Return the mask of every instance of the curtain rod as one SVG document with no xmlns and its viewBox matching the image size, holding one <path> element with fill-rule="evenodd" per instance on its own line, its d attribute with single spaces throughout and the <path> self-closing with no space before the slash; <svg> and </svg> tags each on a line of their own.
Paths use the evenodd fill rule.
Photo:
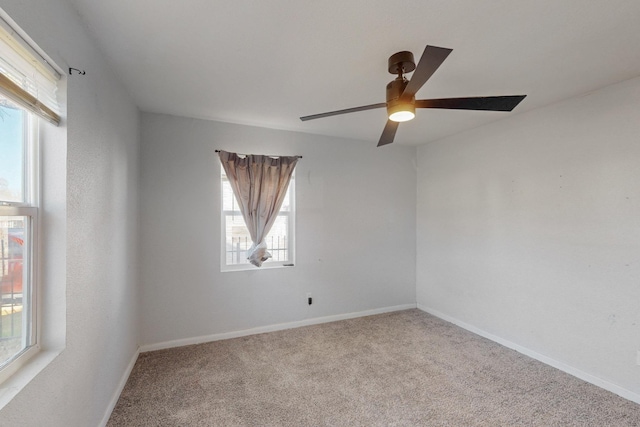
<svg viewBox="0 0 640 427">
<path fill-rule="evenodd" d="M 282 157 L 288 157 L 286 156 L 280 156 L 266 155 L 264 156 L 271 157 L 275 157 L 273 158 Z M 247 156 L 249 154 L 235 153 L 243 156 Z M 295 156 L 293 156 L 291 157 L 303 158 L 303 156 L 299 155 Z M 223 150 L 220 150 L 216 149 L 215 152 L 218 153 Z"/>
</svg>

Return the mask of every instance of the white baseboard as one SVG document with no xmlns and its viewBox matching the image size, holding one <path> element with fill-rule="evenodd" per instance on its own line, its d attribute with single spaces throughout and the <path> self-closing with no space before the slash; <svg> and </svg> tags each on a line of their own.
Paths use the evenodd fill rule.
<svg viewBox="0 0 640 427">
<path fill-rule="evenodd" d="M 522 346 L 487 332 L 465 322 L 442 313 L 429 307 L 417 303 L 417 308 L 421 310 L 483 337 L 551 366 L 587 382 L 614 393 L 624 398 L 632 401 L 636 403 L 640 403 L 640 395 L 588 373 Z"/>
<path fill-rule="evenodd" d="M 264 326 L 242 330 L 203 336 L 168 341 L 152 344 L 142 345 L 139 352 L 146 352 L 170 348 L 209 342 L 240 337 L 295 328 L 312 325 L 332 322 L 349 319 L 373 315 L 416 308 L 416 304 L 406 304 L 401 305 L 343 314 L 320 317 L 285 323 Z"/>
<path fill-rule="evenodd" d="M 100 424 L 101 427 L 105 427 L 114 409 L 130 375 L 140 353 L 139 347 L 134 354 L 130 362 L 125 371 L 121 377 L 117 388 L 112 396 L 104 416 Z"/>
</svg>

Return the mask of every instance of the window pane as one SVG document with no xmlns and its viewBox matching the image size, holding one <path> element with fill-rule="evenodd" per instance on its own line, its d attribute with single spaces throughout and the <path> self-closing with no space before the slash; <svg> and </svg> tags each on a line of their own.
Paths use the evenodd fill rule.
<svg viewBox="0 0 640 427">
<path fill-rule="evenodd" d="M 1 276 L 0 287 L 1 310 L 0 321 L 0 366 L 5 363 L 25 349 L 30 341 L 28 320 L 30 317 L 27 312 L 29 293 L 27 287 L 26 275 L 28 271 L 27 243 L 28 217 L 22 216 L 0 216 L 0 272 Z"/>
<path fill-rule="evenodd" d="M 14 106 L 11 102 L 0 96 L 0 200 L 12 202 L 24 202 L 24 154 L 25 150 L 24 143 L 24 134 L 26 114 L 23 110 Z"/>
<path fill-rule="evenodd" d="M 239 211 L 233 214 L 225 213 L 226 239 L 226 265 L 243 264 L 249 264 L 247 257 L 247 251 L 252 246 L 252 241 L 243 219 Z M 289 215 L 283 214 L 278 216 L 271 230 L 265 239 L 268 249 L 272 256 L 267 262 L 272 261 L 289 261 L 289 242 L 288 238 L 289 222 Z"/>
<path fill-rule="evenodd" d="M 290 199 L 291 190 L 293 187 L 295 177 L 293 175 L 292 177 L 289 186 L 281 207 L 280 211 L 283 212 L 288 212 L 291 210 L 291 206 Z"/>
<path fill-rule="evenodd" d="M 234 194 L 228 179 L 224 173 L 224 169 L 222 173 L 223 193 L 223 210 L 228 210 L 235 211 L 239 209 Z"/>
<path fill-rule="evenodd" d="M 226 242 L 226 261 L 227 265 L 240 264 L 249 264 L 247 257 L 247 250 L 252 246 L 252 241 L 241 214 L 238 210 L 232 214 L 225 214 Z"/>
<path fill-rule="evenodd" d="M 279 215 L 265 240 L 268 246 L 268 250 L 272 255 L 272 261 L 289 261 L 289 243 L 288 239 L 289 221 L 289 215 Z"/>
</svg>

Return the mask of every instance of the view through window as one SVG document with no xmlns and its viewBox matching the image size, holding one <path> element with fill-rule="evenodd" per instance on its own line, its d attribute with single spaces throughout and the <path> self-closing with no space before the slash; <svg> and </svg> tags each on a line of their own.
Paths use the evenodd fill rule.
<svg viewBox="0 0 640 427">
<path fill-rule="evenodd" d="M 1 303 L 0 322 L 0 369 L 27 351 L 35 344 L 32 275 L 33 258 L 32 253 L 34 223 L 36 216 L 32 175 L 33 145 L 34 134 L 31 124 L 34 119 L 32 115 L 5 98 L 0 97 L 0 299 Z"/>
</svg>

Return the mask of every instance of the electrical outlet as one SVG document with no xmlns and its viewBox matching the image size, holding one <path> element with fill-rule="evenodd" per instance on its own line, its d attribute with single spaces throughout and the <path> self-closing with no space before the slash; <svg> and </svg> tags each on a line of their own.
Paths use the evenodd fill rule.
<svg viewBox="0 0 640 427">
<path fill-rule="evenodd" d="M 312 305 L 312 294 L 310 293 L 308 293 L 306 294 L 308 305 Z"/>
</svg>

